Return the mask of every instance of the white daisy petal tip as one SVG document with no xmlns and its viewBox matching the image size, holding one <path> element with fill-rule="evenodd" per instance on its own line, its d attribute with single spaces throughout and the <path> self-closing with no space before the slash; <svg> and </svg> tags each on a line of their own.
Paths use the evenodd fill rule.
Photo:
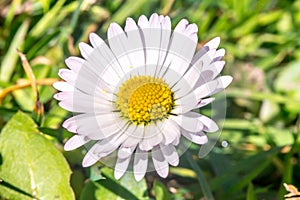
<svg viewBox="0 0 300 200">
<path fill-rule="evenodd" d="M 93 52 L 93 48 L 89 45 L 83 42 L 80 42 L 79 44 L 79 48 L 82 56 L 86 59 L 88 59 L 88 56 Z"/>
<path fill-rule="evenodd" d="M 227 88 L 233 80 L 233 77 L 229 75 L 226 75 L 221 77 L 221 82 L 220 83 L 222 87 L 223 88 Z"/>
<path fill-rule="evenodd" d="M 120 25 L 114 22 L 112 23 L 111 23 L 109 27 L 107 32 L 108 38 L 109 39 L 110 39 L 116 36 L 124 33 L 124 32 Z"/>
<path fill-rule="evenodd" d="M 105 43 L 104 42 L 96 33 L 90 33 L 89 35 L 89 39 L 93 47 L 95 48 Z"/>
<path fill-rule="evenodd" d="M 84 158 L 82 162 L 82 166 L 85 167 L 89 167 L 93 165 L 97 162 L 98 162 L 99 159 L 94 156 L 96 155 L 91 155 L 87 154 Z"/>
<path fill-rule="evenodd" d="M 203 46 L 206 46 L 210 48 L 208 49 L 217 49 L 219 45 L 221 40 L 220 37 L 216 37 L 214 38 L 208 42 Z"/>
</svg>

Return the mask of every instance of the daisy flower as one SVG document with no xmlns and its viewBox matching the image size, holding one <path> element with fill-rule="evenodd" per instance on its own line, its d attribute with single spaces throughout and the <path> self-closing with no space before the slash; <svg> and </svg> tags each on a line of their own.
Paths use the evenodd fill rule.
<svg viewBox="0 0 300 200">
<path fill-rule="evenodd" d="M 171 28 L 171 22 L 169 17 L 156 14 L 152 14 L 149 19 L 143 15 L 139 17 L 137 24 L 132 18 L 127 18 L 124 30 L 117 23 L 111 23 L 108 29 L 106 42 L 93 32 L 89 36 L 91 46 L 85 43 L 80 43 L 79 48 L 83 59 L 78 57 L 68 57 L 65 62 L 69 69 L 61 69 L 58 74 L 64 81 L 54 82 L 54 87 L 61 92 L 54 95 L 61 107 L 74 113 L 74 116 L 68 119 L 63 123 L 63 127 L 76 134 L 67 141 L 64 147 L 65 150 L 72 150 L 88 143 L 91 144 L 89 149 L 83 160 L 82 166 L 87 167 L 114 154 L 114 174 L 116 179 L 121 178 L 131 165 L 136 181 L 142 180 L 151 165 L 161 177 L 167 177 L 169 170 L 169 165 L 177 166 L 179 162 L 179 157 L 176 147 L 178 147 L 182 136 L 193 142 L 201 145 L 208 141 L 205 132 L 214 132 L 218 130 L 217 124 L 210 118 L 193 111 L 210 103 L 215 99 L 210 96 L 221 91 L 229 85 L 232 80 L 231 76 L 218 76 L 224 66 L 225 62 L 221 60 L 225 53 L 224 49 L 218 49 L 220 38 L 215 38 L 205 44 L 200 50 L 195 53 L 198 42 L 197 32 L 199 28 L 194 24 L 190 24 L 186 19 L 182 19 L 176 26 L 173 32 Z"/>
</svg>

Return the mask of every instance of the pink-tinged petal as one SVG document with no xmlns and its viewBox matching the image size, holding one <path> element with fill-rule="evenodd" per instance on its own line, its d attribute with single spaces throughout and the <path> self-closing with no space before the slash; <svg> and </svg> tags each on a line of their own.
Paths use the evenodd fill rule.
<svg viewBox="0 0 300 200">
<path fill-rule="evenodd" d="M 79 48 L 82 56 L 86 59 L 88 59 L 88 56 L 92 53 L 94 49 L 89 45 L 85 43 L 81 42 L 79 44 Z"/>
<path fill-rule="evenodd" d="M 133 168 L 134 172 L 134 176 L 137 181 L 139 181 L 144 177 L 147 170 L 148 162 L 148 153 L 147 151 L 143 151 L 138 147 L 137 147 L 134 158 L 134 163 Z"/>
<path fill-rule="evenodd" d="M 149 28 L 149 22 L 146 16 L 145 15 L 141 15 L 138 20 L 138 26 L 142 28 Z"/>
<path fill-rule="evenodd" d="M 107 32 L 109 41 L 110 39 L 121 34 L 124 34 L 124 32 L 122 28 L 121 28 L 119 24 L 115 23 L 111 23 L 109 27 Z"/>
<path fill-rule="evenodd" d="M 60 69 L 58 73 L 59 76 L 67 82 L 72 85 L 75 85 L 75 83 L 77 75 L 76 73 L 70 70 L 66 69 Z"/>
<path fill-rule="evenodd" d="M 84 59 L 77 57 L 72 56 L 68 58 L 65 61 L 65 62 L 68 67 L 69 68 L 76 73 L 78 73 L 83 65 L 85 61 Z"/>
<path fill-rule="evenodd" d="M 203 132 L 195 133 L 191 133 L 184 130 L 183 129 L 182 134 L 185 138 L 186 136 L 186 138 L 194 143 L 202 145 L 202 144 L 206 144 L 208 142 L 208 138 L 207 137 Z"/>
<path fill-rule="evenodd" d="M 58 90 L 61 91 L 66 91 L 70 92 L 75 90 L 74 89 L 73 85 L 70 85 L 69 83 L 61 81 L 59 81 L 54 83 L 53 82 L 53 87 Z"/>
<path fill-rule="evenodd" d="M 173 166 L 177 166 L 179 163 L 179 157 L 175 147 L 172 145 L 170 145 L 166 146 L 161 144 L 160 147 L 160 148 L 162 152 L 162 153 L 169 164 Z"/>
<path fill-rule="evenodd" d="M 127 32 L 135 30 L 138 30 L 138 27 L 135 21 L 131 18 L 127 18 L 126 21 L 125 28 L 123 29 Z"/>
<path fill-rule="evenodd" d="M 150 28 L 158 28 L 162 27 L 160 25 L 160 19 L 157 13 L 155 13 L 151 15 L 149 19 L 149 22 Z"/>
<path fill-rule="evenodd" d="M 187 20 L 185 19 L 184 19 L 180 20 L 180 21 L 176 26 L 174 30 L 176 32 L 183 33 L 185 30 L 188 24 L 189 24 Z"/>
<path fill-rule="evenodd" d="M 121 178 L 123 176 L 127 169 L 130 162 L 131 157 L 126 157 L 128 158 L 122 159 L 118 158 L 115 165 L 114 176 L 117 180 Z"/>
<path fill-rule="evenodd" d="M 162 28 L 167 30 L 171 30 L 171 21 L 169 17 L 170 16 L 167 16 L 163 18 L 162 23 Z"/>
<path fill-rule="evenodd" d="M 80 135 L 75 135 L 72 137 L 65 143 L 64 148 L 65 151 L 70 151 L 76 149 L 89 142 L 90 141 L 92 140 L 88 138 L 88 137 Z"/>
<path fill-rule="evenodd" d="M 89 35 L 89 39 L 93 47 L 95 48 L 103 44 L 104 44 L 104 42 L 98 35 L 94 33 L 90 33 Z"/>
<path fill-rule="evenodd" d="M 168 176 L 169 170 L 169 165 L 167 161 L 161 151 L 159 147 L 155 147 L 152 151 L 152 160 L 155 168 L 159 176 L 166 178 Z"/>
</svg>

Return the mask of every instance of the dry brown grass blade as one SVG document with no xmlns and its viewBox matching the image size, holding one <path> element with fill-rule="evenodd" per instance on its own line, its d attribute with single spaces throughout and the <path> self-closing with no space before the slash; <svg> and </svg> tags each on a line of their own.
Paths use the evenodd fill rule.
<svg viewBox="0 0 300 200">
<path fill-rule="evenodd" d="M 18 53 L 20 57 L 22 64 L 24 70 L 31 84 L 31 86 L 35 95 L 36 100 L 38 100 L 39 99 L 37 87 L 35 76 L 30 65 L 27 60 L 25 55 L 19 50 L 17 50 Z"/>
<path fill-rule="evenodd" d="M 284 196 L 286 200 L 300 200 L 300 193 L 297 188 L 293 185 L 291 184 L 287 184 L 285 183 L 283 184 L 285 188 L 289 193 L 285 195 Z"/>
</svg>

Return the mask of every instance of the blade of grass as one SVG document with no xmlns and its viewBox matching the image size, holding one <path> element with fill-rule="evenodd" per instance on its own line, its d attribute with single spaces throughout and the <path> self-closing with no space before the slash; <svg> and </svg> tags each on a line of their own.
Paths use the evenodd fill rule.
<svg viewBox="0 0 300 200">
<path fill-rule="evenodd" d="M 128 0 L 130 1 L 126 1 L 121 8 L 117 12 L 113 14 L 111 20 L 106 22 L 102 27 L 102 31 L 104 32 L 106 31 L 108 27 L 111 22 L 115 22 L 121 24 L 123 23 L 126 18 L 127 17 L 131 15 L 141 8 L 147 3 L 147 0 L 138 0 L 140 1 L 132 0 Z"/>
<path fill-rule="evenodd" d="M 18 57 L 17 51 L 15 50 L 20 49 L 22 50 L 24 41 L 29 27 L 29 20 L 25 20 L 17 31 L 8 50 L 3 59 L 3 61 L 0 68 L 0 81 L 7 82 L 10 80 L 14 70 L 15 70 L 16 65 Z"/>
<path fill-rule="evenodd" d="M 192 156 L 190 152 L 188 151 L 185 152 L 185 153 L 188 161 L 195 172 L 196 172 L 198 180 L 204 196 L 206 200 L 214 200 L 214 198 L 211 191 L 208 183 L 201 169 L 195 161 Z"/>
<path fill-rule="evenodd" d="M 19 7 L 20 6 L 22 1 L 20 0 L 13 0 L 6 15 L 4 25 L 5 29 L 9 29 L 13 19 L 14 18 L 17 7 Z"/>
<path fill-rule="evenodd" d="M 29 35 L 33 37 L 39 37 L 43 35 L 48 29 L 50 26 L 53 27 L 53 25 L 59 22 L 57 19 L 57 17 L 60 11 L 66 0 L 59 0 L 52 9 L 43 16 L 30 31 Z"/>
</svg>

